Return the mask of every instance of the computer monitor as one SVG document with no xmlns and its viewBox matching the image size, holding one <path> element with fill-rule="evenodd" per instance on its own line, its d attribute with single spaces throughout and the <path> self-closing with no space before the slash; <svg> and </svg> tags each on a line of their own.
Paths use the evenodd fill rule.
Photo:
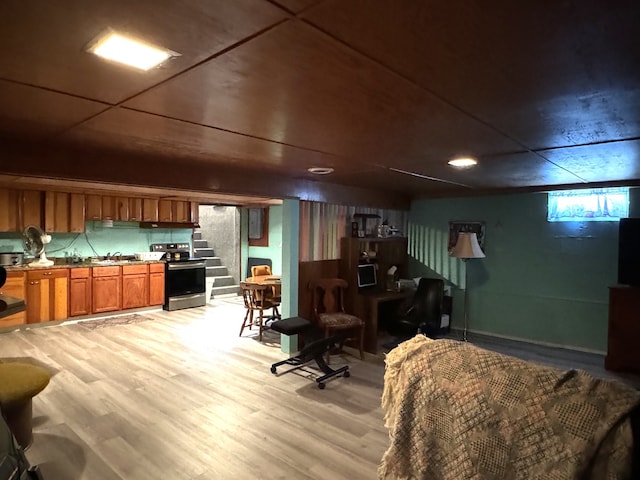
<svg viewBox="0 0 640 480">
<path fill-rule="evenodd" d="M 376 268 L 376 264 L 359 264 L 357 273 L 358 285 L 359 288 L 375 286 L 377 285 Z"/>
</svg>

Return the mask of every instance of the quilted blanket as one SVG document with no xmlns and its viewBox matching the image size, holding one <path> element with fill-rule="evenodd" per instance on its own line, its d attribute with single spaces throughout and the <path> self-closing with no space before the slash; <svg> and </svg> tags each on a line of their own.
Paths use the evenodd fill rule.
<svg viewBox="0 0 640 480">
<path fill-rule="evenodd" d="M 451 340 L 431 340 L 421 335 L 401 344 L 387 355 L 382 404 L 391 443 L 384 455 L 378 471 L 379 479 L 439 479 L 454 480 L 477 479 L 595 479 L 628 479 L 630 474 L 633 442 L 629 416 L 632 409 L 640 404 L 640 393 L 620 382 L 596 379 L 581 371 L 564 371 L 478 348 L 468 343 Z"/>
</svg>

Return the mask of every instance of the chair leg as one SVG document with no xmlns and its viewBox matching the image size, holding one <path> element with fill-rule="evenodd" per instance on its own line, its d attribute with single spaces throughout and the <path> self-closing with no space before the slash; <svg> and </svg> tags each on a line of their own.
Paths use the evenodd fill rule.
<svg viewBox="0 0 640 480">
<path fill-rule="evenodd" d="M 326 364 L 329 365 L 330 365 L 330 356 L 331 348 L 327 348 L 326 353 Z M 325 339 L 329 338 L 330 336 L 330 331 L 328 327 L 325 327 Z"/>
<path fill-rule="evenodd" d="M 259 312 L 259 321 L 258 325 L 259 331 L 259 339 L 260 343 L 262 341 L 263 323 L 263 309 L 260 309 Z"/>
<path fill-rule="evenodd" d="M 360 356 L 361 360 L 364 360 L 364 352 L 363 348 L 364 340 L 364 324 L 360 326 L 360 335 L 359 344 Z"/>
<path fill-rule="evenodd" d="M 249 309 L 247 309 L 240 331 L 239 336 L 242 336 L 242 334 L 244 330 L 247 325 L 247 320 L 251 312 L 251 310 Z"/>
</svg>

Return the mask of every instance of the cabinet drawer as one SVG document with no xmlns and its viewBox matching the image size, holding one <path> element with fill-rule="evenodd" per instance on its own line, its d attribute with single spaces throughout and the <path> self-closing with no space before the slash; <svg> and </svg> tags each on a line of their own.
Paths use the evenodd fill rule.
<svg viewBox="0 0 640 480">
<path fill-rule="evenodd" d="M 119 276 L 121 272 L 121 266 L 108 266 L 106 267 L 93 267 L 92 273 L 93 277 L 100 277 Z"/>
<path fill-rule="evenodd" d="M 74 279 L 75 278 L 89 278 L 91 275 L 91 269 L 88 267 L 80 267 L 76 268 L 71 268 L 70 271 L 70 278 Z"/>
<path fill-rule="evenodd" d="M 68 268 L 60 268 L 49 270 L 45 269 L 41 270 L 29 271 L 27 273 L 27 281 L 41 280 L 53 278 L 68 278 Z"/>
<path fill-rule="evenodd" d="M 163 273 L 165 270 L 165 264 L 163 263 L 152 263 L 154 264 L 149 264 L 149 269 L 150 273 Z"/>
<path fill-rule="evenodd" d="M 138 265 L 126 265 L 122 267 L 122 269 L 123 275 L 142 274 L 147 274 L 148 272 L 148 266 L 145 264 L 142 264 Z"/>
</svg>

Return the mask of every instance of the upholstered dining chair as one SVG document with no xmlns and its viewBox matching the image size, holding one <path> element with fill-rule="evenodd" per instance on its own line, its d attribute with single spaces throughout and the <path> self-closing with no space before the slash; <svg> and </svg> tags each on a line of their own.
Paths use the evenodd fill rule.
<svg viewBox="0 0 640 480">
<path fill-rule="evenodd" d="M 348 288 L 348 284 L 344 279 L 336 278 L 326 278 L 312 281 L 309 286 L 312 290 L 313 308 L 313 313 L 318 326 L 324 331 L 325 338 L 335 335 L 339 332 L 346 334 L 344 340 L 356 340 L 359 346 L 360 358 L 364 359 L 363 345 L 364 337 L 364 322 L 361 318 L 345 312 L 344 301 L 344 292 Z M 330 360 L 330 353 L 328 350 L 327 355 L 327 364 Z M 350 331 L 353 336 L 347 337 Z"/>
<path fill-rule="evenodd" d="M 251 273 L 252 277 L 268 275 L 272 275 L 272 271 L 270 266 L 268 265 L 256 265 L 251 267 Z"/>
<path fill-rule="evenodd" d="M 265 323 L 265 319 L 270 318 L 272 319 L 277 318 L 277 307 L 280 305 L 272 299 L 270 286 L 253 283 L 241 282 L 241 289 L 246 310 L 245 316 L 238 336 L 242 336 L 244 329 L 248 327 L 250 331 L 254 326 L 258 327 L 259 337 L 259 341 L 262 341 L 262 332 L 270 327 Z M 273 309 L 271 316 L 265 316 L 265 310 Z"/>
</svg>

